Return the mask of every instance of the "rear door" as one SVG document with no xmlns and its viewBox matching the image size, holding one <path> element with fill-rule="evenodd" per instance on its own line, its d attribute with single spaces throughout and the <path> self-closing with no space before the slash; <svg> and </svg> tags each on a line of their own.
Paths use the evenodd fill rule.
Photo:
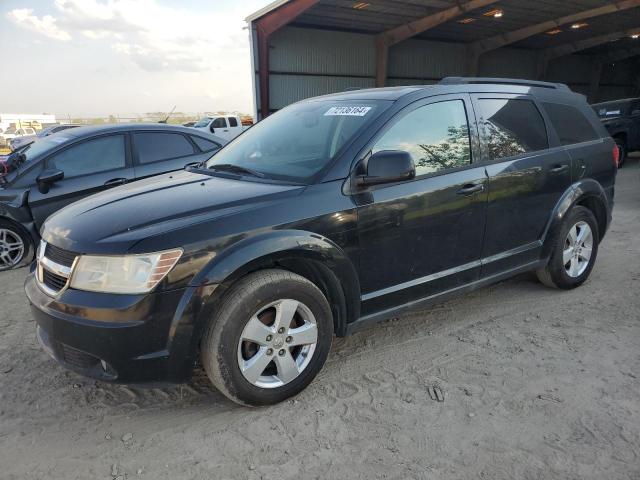
<svg viewBox="0 0 640 480">
<path fill-rule="evenodd" d="M 69 204 L 89 195 L 117 185 L 121 185 L 134 179 L 134 173 L 128 153 L 127 138 L 126 134 L 121 133 L 84 139 L 71 145 L 47 158 L 45 162 L 44 170 L 60 170 L 65 174 L 63 179 L 51 185 L 48 192 L 44 193 L 40 191 L 37 185 L 31 187 L 29 195 L 29 205 L 36 224 L 39 228 L 49 215 Z"/>
<path fill-rule="evenodd" d="M 416 165 L 416 176 L 414 180 L 367 188 L 353 197 L 358 206 L 358 226 L 360 242 L 360 273 L 364 315 L 406 303 L 472 282 L 478 278 L 480 270 L 480 258 L 485 222 L 487 193 L 485 169 L 472 154 L 472 144 L 477 149 L 476 127 L 469 97 L 465 95 L 448 95 L 416 102 L 397 114 L 371 144 L 370 154 L 382 150 L 404 150 L 411 154 Z"/>
<path fill-rule="evenodd" d="M 481 133 L 483 156 L 488 176 L 488 191 L 487 223 L 483 252 L 482 276 L 488 276 L 532 263 L 541 255 L 542 239 L 551 214 L 561 196 L 571 183 L 571 158 L 558 143 L 548 126 L 539 105 L 528 95 L 491 94 L 472 95 Z"/>
<path fill-rule="evenodd" d="M 180 170 L 191 164 L 196 164 L 208 158 L 189 138 L 189 136 L 176 132 L 145 131 L 132 133 L 133 152 L 135 175 L 137 179 L 171 171 Z"/>
</svg>

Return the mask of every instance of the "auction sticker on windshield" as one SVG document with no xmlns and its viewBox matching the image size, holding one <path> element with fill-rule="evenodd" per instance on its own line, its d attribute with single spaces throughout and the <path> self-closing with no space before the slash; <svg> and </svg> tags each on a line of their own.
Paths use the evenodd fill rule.
<svg viewBox="0 0 640 480">
<path fill-rule="evenodd" d="M 372 107 L 358 106 L 343 106 L 339 107 L 331 107 L 323 116 L 364 116 L 370 111 Z"/>
</svg>

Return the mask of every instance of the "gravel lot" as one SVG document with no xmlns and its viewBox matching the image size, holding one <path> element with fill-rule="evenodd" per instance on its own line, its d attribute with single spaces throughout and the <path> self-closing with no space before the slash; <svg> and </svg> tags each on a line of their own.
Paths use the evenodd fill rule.
<svg viewBox="0 0 640 480">
<path fill-rule="evenodd" d="M 528 274 L 425 311 L 385 323 L 348 338 L 336 340 L 327 365 L 311 386 L 295 399 L 271 408 L 248 409 L 235 406 L 209 387 L 201 376 L 189 385 L 150 389 L 100 384 L 65 371 L 40 351 L 22 287 L 25 269 L 0 274 L 0 479 L 167 479 L 286 479 L 291 478 L 490 479 L 639 479 L 640 470 L 640 168 L 635 157 L 619 172 L 614 222 L 602 246 L 590 281 L 571 293 L 546 289 Z"/>
</svg>

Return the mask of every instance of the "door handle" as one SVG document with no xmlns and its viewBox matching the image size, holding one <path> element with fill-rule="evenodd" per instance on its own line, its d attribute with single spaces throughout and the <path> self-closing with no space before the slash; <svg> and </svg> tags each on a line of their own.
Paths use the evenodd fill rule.
<svg viewBox="0 0 640 480">
<path fill-rule="evenodd" d="M 113 186 L 125 184 L 127 181 L 127 179 L 125 178 L 117 178 L 106 181 L 104 184 L 106 186 Z"/>
<path fill-rule="evenodd" d="M 550 169 L 550 173 L 555 173 L 553 174 L 560 173 L 567 171 L 569 168 L 569 166 L 568 165 L 555 165 Z"/>
<path fill-rule="evenodd" d="M 462 195 L 471 195 L 475 193 L 480 192 L 484 190 L 484 185 L 483 183 L 479 183 L 477 184 L 469 184 L 465 185 L 460 189 L 457 192 L 457 194 Z"/>
</svg>

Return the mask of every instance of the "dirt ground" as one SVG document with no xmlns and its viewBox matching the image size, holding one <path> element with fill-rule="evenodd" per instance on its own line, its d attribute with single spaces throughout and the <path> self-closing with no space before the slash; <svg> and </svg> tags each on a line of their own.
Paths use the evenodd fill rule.
<svg viewBox="0 0 640 480">
<path fill-rule="evenodd" d="M 640 168 L 636 157 L 619 172 L 614 222 L 602 246 L 591 279 L 578 290 L 567 292 L 548 290 L 527 274 L 419 313 L 382 324 L 348 338 L 336 340 L 327 365 L 309 388 L 295 399 L 274 407 L 255 409 L 239 408 L 208 387 L 202 377 L 187 385 L 155 390 L 102 384 L 78 376 L 59 367 L 39 349 L 22 287 L 25 269 L 0 275 L 0 479 L 278 479 L 301 478 L 343 479 L 376 478 L 401 479 L 640 479 Z"/>
</svg>

